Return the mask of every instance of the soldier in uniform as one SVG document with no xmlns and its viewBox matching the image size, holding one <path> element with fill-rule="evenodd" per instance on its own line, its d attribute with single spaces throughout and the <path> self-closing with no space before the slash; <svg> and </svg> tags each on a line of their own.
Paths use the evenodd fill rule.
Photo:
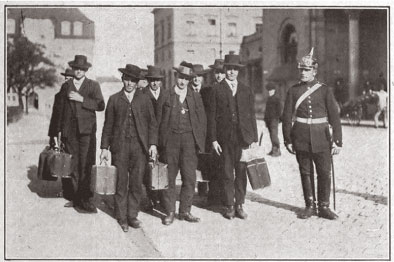
<svg viewBox="0 0 394 262">
<path fill-rule="evenodd" d="M 282 117 L 284 142 L 287 149 L 291 154 L 295 154 L 300 170 L 303 191 L 306 208 L 298 217 L 306 219 L 316 214 L 316 206 L 314 194 L 314 165 L 316 166 L 317 180 L 317 192 L 318 216 L 324 218 L 333 220 L 338 217 L 334 212 L 330 210 L 329 205 L 331 182 L 331 163 L 332 155 L 340 153 L 342 145 L 342 133 L 340 120 L 334 96 L 330 88 L 324 84 L 317 81 L 315 77 L 317 73 L 318 64 L 316 60 L 313 56 L 313 47 L 309 55 L 304 56 L 298 64 L 300 76 L 300 82 L 290 88 L 287 94 Z M 333 139 L 331 139 L 329 125 L 331 125 L 333 130 Z M 294 114 L 296 119 L 292 126 L 292 120 Z"/>
</svg>

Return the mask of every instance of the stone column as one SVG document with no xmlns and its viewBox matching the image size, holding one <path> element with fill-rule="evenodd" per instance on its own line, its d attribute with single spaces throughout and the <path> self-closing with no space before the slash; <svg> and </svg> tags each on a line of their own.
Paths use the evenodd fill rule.
<svg viewBox="0 0 394 262">
<path fill-rule="evenodd" d="M 351 99 L 355 98 L 357 94 L 357 90 L 359 83 L 359 25 L 359 10 L 348 10 L 349 20 L 349 98 Z"/>
</svg>

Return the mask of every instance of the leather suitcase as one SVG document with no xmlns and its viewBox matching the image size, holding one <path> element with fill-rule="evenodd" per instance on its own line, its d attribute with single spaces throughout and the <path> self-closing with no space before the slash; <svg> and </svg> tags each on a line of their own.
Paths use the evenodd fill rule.
<svg viewBox="0 0 394 262">
<path fill-rule="evenodd" d="M 72 155 L 61 151 L 55 151 L 48 159 L 50 171 L 51 175 L 54 176 L 63 178 L 67 178 L 71 177 L 72 169 L 72 165 L 73 159 Z"/>
<path fill-rule="evenodd" d="M 259 158 L 249 161 L 247 164 L 247 172 L 248 178 L 253 190 L 255 190 L 266 187 L 271 185 L 271 181 L 267 164 L 264 158 Z"/>
<path fill-rule="evenodd" d="M 158 162 L 151 162 L 149 163 L 150 171 L 150 180 L 151 190 L 161 190 L 168 189 L 169 184 L 168 179 L 168 173 L 167 164 L 162 163 L 157 161 Z"/>
<path fill-rule="evenodd" d="M 115 166 L 110 166 L 106 165 L 102 166 L 98 165 L 93 165 L 91 173 L 91 183 L 93 191 L 97 193 L 97 194 L 106 195 L 113 195 L 116 193 L 117 175 L 117 170 Z"/>
<path fill-rule="evenodd" d="M 40 153 L 39 158 L 39 162 L 38 166 L 37 175 L 38 179 L 43 180 L 52 181 L 56 181 L 57 179 L 57 177 L 52 176 L 50 171 L 48 158 L 49 159 L 55 152 L 56 151 L 49 146 L 46 146 L 44 150 Z"/>
</svg>

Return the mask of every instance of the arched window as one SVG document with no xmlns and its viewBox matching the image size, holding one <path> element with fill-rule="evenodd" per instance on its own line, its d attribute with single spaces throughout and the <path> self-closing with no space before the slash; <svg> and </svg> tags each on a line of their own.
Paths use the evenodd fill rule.
<svg viewBox="0 0 394 262">
<path fill-rule="evenodd" d="M 296 60 L 298 49 L 298 40 L 296 31 L 294 26 L 290 24 L 289 24 L 284 27 L 284 28 L 281 35 L 281 49 L 282 63 L 288 63 L 295 62 Z"/>
<path fill-rule="evenodd" d="M 68 21 L 62 21 L 61 24 L 61 35 L 70 35 L 71 33 L 71 23 Z"/>
<path fill-rule="evenodd" d="M 75 21 L 73 24 L 73 35 L 78 36 L 82 36 L 83 34 L 83 23 L 79 21 Z"/>
</svg>

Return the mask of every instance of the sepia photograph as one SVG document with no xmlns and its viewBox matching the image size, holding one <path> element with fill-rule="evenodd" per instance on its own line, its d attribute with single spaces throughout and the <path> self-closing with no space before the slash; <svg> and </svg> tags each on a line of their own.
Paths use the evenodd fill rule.
<svg viewBox="0 0 394 262">
<path fill-rule="evenodd" d="M 391 151 L 390 144 L 391 34 L 391 5 L 380 1 L 355 5 L 333 5 L 315 6 L 282 1 L 279 6 L 262 2 L 179 3 L 121 2 L 21 2 L 2 2 L 3 26 L 3 172 L 2 183 L 4 260 L 182 260 L 391 261 Z"/>
</svg>

